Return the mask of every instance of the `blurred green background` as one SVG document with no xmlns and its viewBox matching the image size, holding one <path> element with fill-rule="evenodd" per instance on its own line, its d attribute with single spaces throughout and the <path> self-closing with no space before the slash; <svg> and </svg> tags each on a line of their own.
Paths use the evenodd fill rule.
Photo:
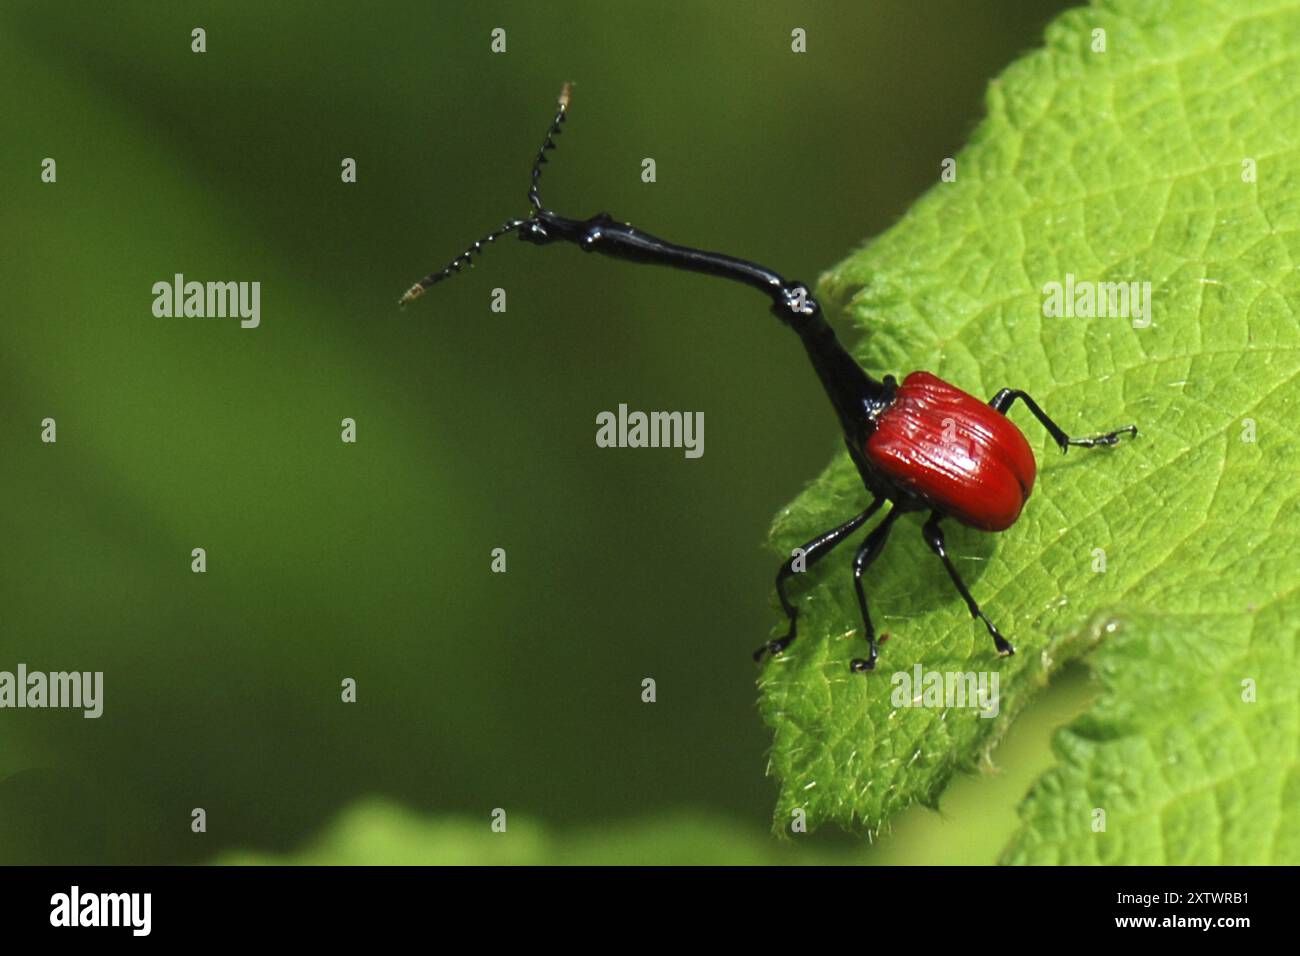
<svg viewBox="0 0 1300 956">
<path fill-rule="evenodd" d="M 282 854 L 303 846 L 357 801 L 381 799 L 428 820 L 483 826 L 498 806 L 563 840 L 680 816 L 719 821 L 774 858 L 990 863 L 1015 826 L 1015 803 L 1050 760 L 1048 733 L 1088 700 L 1087 678 L 1072 672 L 1018 723 L 996 757 L 1002 774 L 957 782 L 936 813 L 915 808 L 873 846 L 825 830 L 784 848 L 767 836 L 773 797 L 749 654 L 772 629 L 775 556 L 762 545 L 771 517 L 839 450 L 836 424 L 794 340 L 753 293 L 731 284 L 507 241 L 403 313 L 394 304 L 405 287 L 505 219 L 525 213 L 528 170 L 562 80 L 578 83 L 570 119 L 543 183 L 546 205 L 573 217 L 605 211 L 669 239 L 750 257 L 807 282 L 892 221 L 932 183 L 981 115 L 984 85 L 1038 38 L 1059 2 L 716 3 L 89 4 L 5 0 L 0 17 L 0 213 L 6 226 L 0 335 L 0 669 L 105 671 L 105 716 L 93 721 L 67 711 L 0 710 L 0 862 L 202 862 L 235 850 Z M 705 412 L 705 455 L 596 448 L 594 416 L 618 405 Z M 190 279 L 261 281 L 261 328 L 242 330 L 234 319 L 154 318 L 151 286 L 180 272 Z M 705 825 L 667 856 L 711 859 Z M 635 862 L 638 843 L 617 840 L 584 858 Z M 494 547 L 508 550 L 508 574 L 489 573 Z M 358 443 L 340 442 L 341 418 L 357 419 Z M 358 703 L 340 703 L 342 678 L 357 679 Z M 208 573 L 190 573 L 193 547 L 207 549 Z M 208 833 L 190 832 L 191 808 L 207 810 Z M 39 441 L 44 417 L 57 419 L 58 444 Z M 808 53 L 790 52 L 792 28 L 807 30 Z M 358 182 L 340 182 L 342 158 L 357 159 Z M 57 184 L 39 181 L 44 157 L 57 160 Z M 640 702 L 645 676 L 657 680 L 658 703 Z M 494 27 L 507 30 L 507 53 L 489 51 Z M 191 53 L 192 28 L 206 29 L 207 53 Z M 640 181 L 642 158 L 656 159 L 657 183 Z M 495 287 L 507 289 L 507 312 L 488 310 Z"/>
</svg>

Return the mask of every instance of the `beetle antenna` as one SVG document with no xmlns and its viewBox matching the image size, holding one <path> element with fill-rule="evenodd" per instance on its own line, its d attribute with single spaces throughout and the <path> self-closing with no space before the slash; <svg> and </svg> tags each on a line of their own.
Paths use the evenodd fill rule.
<svg viewBox="0 0 1300 956">
<path fill-rule="evenodd" d="M 546 151 L 556 149 L 554 137 L 560 135 L 572 94 L 573 83 L 567 81 L 560 91 L 556 115 L 549 128 L 544 141 L 538 152 L 531 171 L 531 184 L 528 195 L 529 201 L 536 210 L 541 211 L 542 205 L 538 190 L 543 165 L 547 163 Z"/>
<path fill-rule="evenodd" d="M 399 306 L 403 306 L 422 295 L 428 288 L 460 271 L 464 265 L 473 265 L 472 256 L 481 253 L 485 245 L 515 230 L 525 224 L 527 220 L 514 219 L 507 222 L 501 227 L 476 241 L 441 270 L 425 277 L 410 288 L 399 301 Z"/>
<path fill-rule="evenodd" d="M 399 301 L 399 306 L 403 306 L 422 295 L 428 288 L 458 272 L 466 265 L 473 265 L 473 256 L 482 252 L 484 246 L 526 224 L 528 220 L 515 219 L 506 222 L 503 226 L 478 240 L 439 271 L 428 275 L 411 287 Z M 531 170 L 531 184 L 528 194 L 529 201 L 537 211 L 541 211 L 542 207 L 538 189 L 543 164 L 547 163 L 546 152 L 556 148 L 554 137 L 559 135 L 571 98 L 573 86 L 571 82 L 563 85 L 559 95 L 556 115 L 547 131 L 545 139 L 538 153 Z"/>
</svg>

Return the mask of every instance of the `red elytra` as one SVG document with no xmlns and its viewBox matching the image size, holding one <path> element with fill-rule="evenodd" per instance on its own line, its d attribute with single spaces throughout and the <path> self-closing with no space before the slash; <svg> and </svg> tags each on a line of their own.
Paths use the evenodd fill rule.
<svg viewBox="0 0 1300 956">
<path fill-rule="evenodd" d="M 864 447 L 868 461 L 897 485 L 965 525 L 988 531 L 1001 531 L 1015 523 L 1032 489 L 1036 475 L 1036 464 L 1028 442 L 1020 430 L 1004 414 L 928 372 L 918 371 L 909 374 L 898 388 L 894 402 L 882 413 Z"/>
</svg>

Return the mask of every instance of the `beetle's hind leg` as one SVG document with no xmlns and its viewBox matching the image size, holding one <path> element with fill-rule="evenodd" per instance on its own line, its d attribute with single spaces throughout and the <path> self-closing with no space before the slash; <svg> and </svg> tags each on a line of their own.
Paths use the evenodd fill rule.
<svg viewBox="0 0 1300 956">
<path fill-rule="evenodd" d="M 856 530 L 881 507 L 884 499 L 876 498 L 865 510 L 842 525 L 818 535 L 798 549 L 798 558 L 794 555 L 782 565 L 777 574 L 775 584 L 778 597 L 789 622 L 788 632 L 782 638 L 770 640 L 757 649 L 752 656 L 759 662 L 766 653 L 778 654 L 791 644 L 797 637 L 798 607 L 791 602 L 785 592 L 786 581 L 792 574 L 803 573 L 795 570 L 796 559 L 801 559 L 804 571 L 808 570 Z"/>
<path fill-rule="evenodd" d="M 995 642 L 998 653 L 1005 656 L 1014 654 L 1014 648 L 1001 634 L 993 623 L 976 603 L 960 576 L 947 553 L 944 536 L 939 524 L 943 516 L 937 512 L 933 512 L 921 530 L 927 545 L 941 560 L 950 578 L 967 605 L 973 617 L 983 622 Z"/>
<path fill-rule="evenodd" d="M 1083 447 L 1094 447 L 1116 445 L 1123 434 L 1137 435 L 1137 425 L 1129 425 L 1101 435 L 1079 438 L 1070 438 L 1042 409 L 1029 395 L 1022 391 L 1005 388 L 999 391 L 989 402 L 990 406 L 1004 415 L 1017 399 L 1021 400 L 1048 432 L 1064 453 L 1070 446 Z"/>
</svg>

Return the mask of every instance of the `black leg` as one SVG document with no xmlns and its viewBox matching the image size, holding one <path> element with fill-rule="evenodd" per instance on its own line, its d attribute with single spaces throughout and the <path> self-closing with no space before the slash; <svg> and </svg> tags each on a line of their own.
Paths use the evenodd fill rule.
<svg viewBox="0 0 1300 956">
<path fill-rule="evenodd" d="M 1014 648 L 999 632 L 992 622 L 977 605 L 947 554 L 945 546 L 944 536 L 939 524 L 943 516 L 937 512 L 933 512 L 923 527 L 922 532 L 927 545 L 942 561 L 949 576 L 967 605 L 972 616 L 984 623 L 995 643 L 998 653 L 1004 655 L 1014 654 Z"/>
<path fill-rule="evenodd" d="M 868 644 L 868 658 L 854 658 L 850 663 L 851 670 L 858 672 L 865 672 L 873 669 L 877 660 L 878 648 L 873 626 L 870 619 L 862 578 L 864 572 L 882 551 L 893 523 L 902 513 L 898 508 L 892 508 L 888 515 L 870 532 L 856 554 L 853 562 L 854 584 L 864 626 L 864 636 Z"/>
<path fill-rule="evenodd" d="M 859 527 L 881 507 L 883 499 L 877 498 L 860 514 L 834 529 L 824 532 L 800 547 L 805 571 L 812 567 Z M 794 570 L 795 557 L 793 556 L 778 570 L 775 585 L 780 602 L 789 622 L 787 634 L 779 639 L 770 640 L 755 651 L 753 656 L 756 661 L 760 661 L 765 653 L 778 654 L 796 639 L 796 621 L 799 609 L 788 598 L 785 592 L 785 582 L 792 574 L 801 573 Z"/>
<path fill-rule="evenodd" d="M 1022 391 L 1003 388 L 989 402 L 990 406 L 1004 415 L 1017 398 L 1022 401 L 1048 432 L 1064 453 L 1070 446 L 1091 447 L 1115 445 L 1123 434 L 1137 435 L 1136 425 L 1130 425 L 1102 435 L 1082 438 L 1069 438 L 1066 434 L 1038 405 L 1029 395 Z"/>
</svg>

